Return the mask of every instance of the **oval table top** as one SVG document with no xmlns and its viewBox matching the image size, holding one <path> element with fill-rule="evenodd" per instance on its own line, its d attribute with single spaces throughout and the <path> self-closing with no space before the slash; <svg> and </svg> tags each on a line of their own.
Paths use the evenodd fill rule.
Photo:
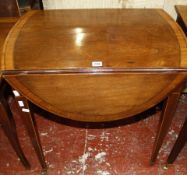
<svg viewBox="0 0 187 175">
<path fill-rule="evenodd" d="M 4 78 L 16 89 L 32 102 L 44 109 L 60 116 L 75 120 L 84 121 L 111 121 L 131 116 L 141 112 L 157 104 L 186 79 L 187 63 L 187 45 L 185 37 L 178 25 L 163 10 L 157 9 L 90 9 L 88 10 L 60 10 L 30 11 L 18 21 L 7 37 L 4 47 L 1 63 Z"/>
</svg>

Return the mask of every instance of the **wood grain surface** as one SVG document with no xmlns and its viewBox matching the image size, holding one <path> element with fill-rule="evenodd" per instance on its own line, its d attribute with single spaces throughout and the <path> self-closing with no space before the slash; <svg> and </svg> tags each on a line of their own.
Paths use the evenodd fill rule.
<svg viewBox="0 0 187 175">
<path fill-rule="evenodd" d="M 7 18 L 5 17 L 1 17 L 0 20 L 0 58 L 1 58 L 3 50 L 3 45 L 8 34 L 10 30 L 16 22 L 18 19 L 17 17 L 11 17 Z M 0 80 L 2 75 L 2 70 L 0 70 Z M 0 67 L 2 66 L 0 61 Z M 1 83 L 1 79 L 0 81 Z"/>
<path fill-rule="evenodd" d="M 179 27 L 163 10 L 145 9 L 113 9 L 95 10 L 60 10 L 38 11 L 31 11 L 21 18 L 10 33 L 5 43 L 1 63 L 4 71 L 3 75 L 8 82 L 16 89 L 20 91 L 24 96 L 35 104 L 52 113 L 75 120 L 86 121 L 110 121 L 128 117 L 144 111 L 162 100 L 186 79 L 187 63 L 187 51 L 186 40 L 183 33 Z M 98 61 L 102 62 L 102 67 L 92 67 L 92 61 Z"/>
<path fill-rule="evenodd" d="M 12 16 L 16 17 L 20 16 L 20 13 L 18 5 L 18 1 L 16 0 L 1 0 L 0 3 L 0 10 L 1 8 L 0 13 L 0 17 L 14 17 Z"/>
<path fill-rule="evenodd" d="M 23 95 L 34 103 L 45 109 L 58 115 L 76 120 L 87 121 L 104 121 L 115 120 L 131 116 L 143 111 L 155 105 L 165 97 L 168 93 L 174 89 L 175 85 L 180 83 L 186 77 L 185 75 L 167 74 L 118 74 L 78 74 L 42 75 L 26 75 L 4 76 L 13 87 L 18 88 Z"/>
<path fill-rule="evenodd" d="M 128 68 L 147 67 L 151 68 L 174 67 L 180 67 L 180 50 L 178 42 L 178 39 L 170 26 L 157 10 L 64 10 L 48 11 L 32 13 L 28 14 L 13 31 L 11 38 L 15 38 L 15 40 L 10 40 L 5 49 L 5 53 L 8 54 L 12 51 L 11 55 L 5 55 L 6 69 L 25 69 L 29 70 L 38 69 L 45 69 L 82 68 L 87 68 L 91 66 L 92 61 L 103 61 L 103 67 L 107 67 L 117 68 L 121 67 Z M 19 32 L 19 38 L 17 36 Z"/>
</svg>

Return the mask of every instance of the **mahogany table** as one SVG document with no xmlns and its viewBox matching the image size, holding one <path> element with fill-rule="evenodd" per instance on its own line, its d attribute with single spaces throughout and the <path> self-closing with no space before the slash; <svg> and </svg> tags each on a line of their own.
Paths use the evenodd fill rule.
<svg viewBox="0 0 187 175">
<path fill-rule="evenodd" d="M 33 121 L 33 115 L 28 102 L 29 101 L 46 110 L 59 116 L 74 120 L 91 122 L 112 121 L 132 116 L 142 112 L 157 104 L 164 99 L 167 99 L 162 114 L 151 158 L 151 163 L 154 163 L 163 140 L 172 120 L 176 107 L 182 85 L 186 78 L 187 74 L 187 44 L 183 33 L 175 21 L 162 10 L 158 9 L 95 9 L 91 10 L 59 10 L 31 11 L 19 20 L 9 35 L 4 46 L 3 56 L 1 62 L 3 72 L 3 76 L 6 80 L 16 91 L 16 97 L 19 102 L 26 125 L 42 166 L 45 170 L 46 166 L 37 131 Z"/>
</svg>

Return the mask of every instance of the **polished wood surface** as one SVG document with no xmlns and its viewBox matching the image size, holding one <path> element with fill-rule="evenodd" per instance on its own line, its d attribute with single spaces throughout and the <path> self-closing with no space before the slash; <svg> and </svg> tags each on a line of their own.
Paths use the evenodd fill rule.
<svg viewBox="0 0 187 175">
<path fill-rule="evenodd" d="M 110 121 L 128 117 L 141 112 L 153 106 L 162 100 L 180 84 L 186 78 L 187 58 L 187 50 L 185 37 L 178 25 L 162 10 L 144 9 L 140 10 L 124 9 L 107 10 L 62 10 L 40 11 L 31 11 L 21 18 L 10 33 L 4 46 L 3 56 L 1 63 L 5 78 L 14 88 L 18 90 L 28 99 L 35 104 L 48 111 L 61 116 L 76 120 L 87 121 Z M 102 67 L 92 67 L 92 61 L 102 61 Z"/>
<path fill-rule="evenodd" d="M 20 21 L 10 35 L 11 38 L 15 38 L 15 40 L 10 40 L 5 47 L 5 69 L 23 70 L 44 69 L 84 68 L 90 68 L 92 61 L 103 61 L 103 67 L 110 68 L 140 68 L 144 67 L 148 68 L 181 67 L 180 54 L 180 50 L 178 40 L 169 23 L 162 16 L 163 11 L 151 10 L 118 10 L 80 10 L 38 11 L 29 13 L 24 19 Z"/>
<path fill-rule="evenodd" d="M 67 117 L 75 120 L 88 121 L 108 121 L 128 117 L 143 111 L 155 105 L 173 89 L 173 85 L 179 83 L 185 77 L 184 75 L 168 74 L 158 75 L 160 74 L 126 74 L 99 74 L 94 75 L 90 74 L 77 74 L 55 75 L 28 75 L 4 76 L 13 87 L 19 87 L 21 93 L 33 102 L 41 107 L 45 107 L 49 111 L 61 116 Z"/>
<path fill-rule="evenodd" d="M 17 20 L 17 18 L 10 18 L 12 19 L 4 18 L 0 18 L 0 55 L 2 55 L 2 51 L 4 42 L 10 30 Z"/>
<path fill-rule="evenodd" d="M 0 3 L 0 17 L 7 17 L 20 16 L 20 14 L 17 0 L 1 0 Z"/>
</svg>

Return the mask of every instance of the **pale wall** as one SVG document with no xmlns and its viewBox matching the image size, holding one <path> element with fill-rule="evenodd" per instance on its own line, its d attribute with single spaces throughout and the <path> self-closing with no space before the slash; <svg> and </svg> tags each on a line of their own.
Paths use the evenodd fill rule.
<svg viewBox="0 0 187 175">
<path fill-rule="evenodd" d="M 174 18 L 176 18 L 176 13 L 174 9 L 174 5 L 179 4 L 186 4 L 187 6 L 187 0 L 43 0 L 44 8 L 47 9 L 62 9 L 85 8 L 163 8 Z"/>
</svg>

